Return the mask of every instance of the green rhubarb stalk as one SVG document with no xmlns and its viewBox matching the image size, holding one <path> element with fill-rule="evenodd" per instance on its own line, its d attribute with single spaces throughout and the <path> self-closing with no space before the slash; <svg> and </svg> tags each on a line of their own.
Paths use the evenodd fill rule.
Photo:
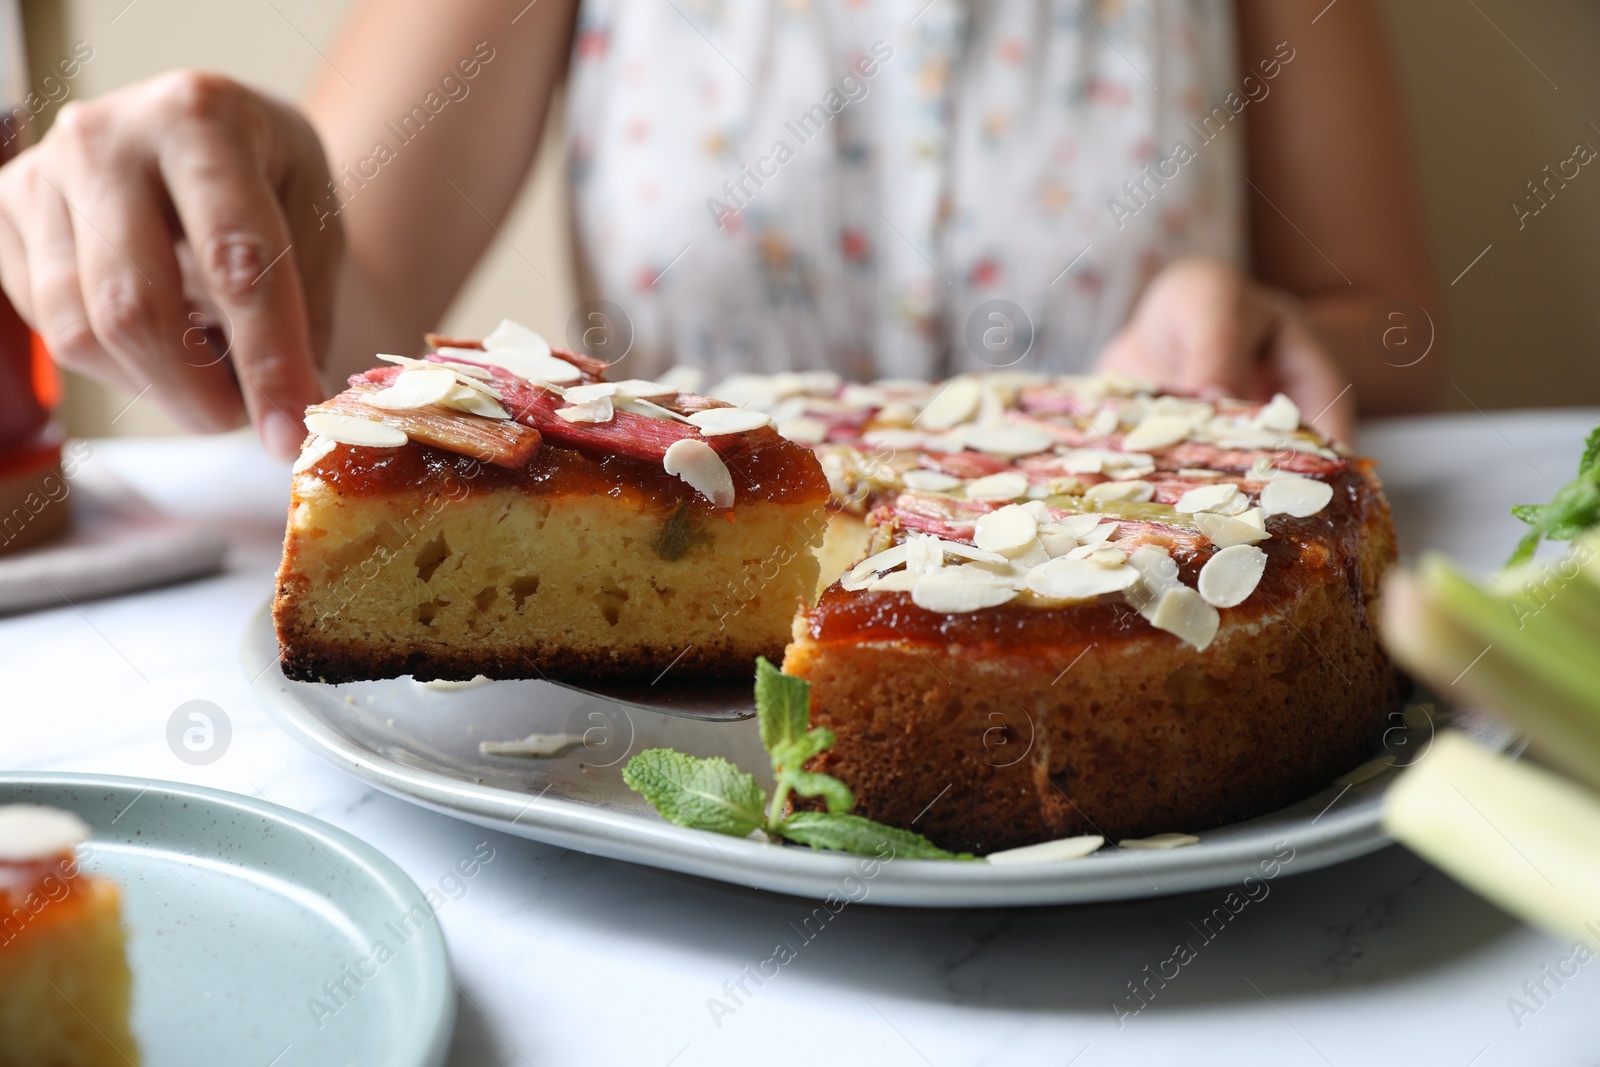
<svg viewBox="0 0 1600 1067">
<path fill-rule="evenodd" d="M 1439 733 L 1426 757 L 1405 772 L 1387 794 L 1383 818 L 1386 831 L 1483 896 L 1549 931 L 1595 943 L 1600 933 L 1600 797 L 1549 771 L 1495 754 L 1452 730 Z"/>
<path fill-rule="evenodd" d="M 1600 711 L 1595 704 L 1596 689 L 1575 692 L 1570 677 L 1565 685 L 1547 670 L 1541 653 L 1551 645 L 1520 630 L 1511 612 L 1430 561 L 1419 576 L 1396 574 L 1384 590 L 1384 631 L 1389 648 L 1400 662 L 1428 680 L 1440 694 L 1492 708 L 1532 736 L 1541 755 L 1580 779 L 1600 788 Z"/>
</svg>

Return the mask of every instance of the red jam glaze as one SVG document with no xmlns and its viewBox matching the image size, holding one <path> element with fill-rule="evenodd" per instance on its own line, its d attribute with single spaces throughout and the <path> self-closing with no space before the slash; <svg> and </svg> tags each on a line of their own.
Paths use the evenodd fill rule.
<svg viewBox="0 0 1600 1067">
<path fill-rule="evenodd" d="M 704 497 L 677 477 L 667 474 L 661 466 L 614 455 L 595 455 L 547 444 L 524 470 L 513 471 L 479 463 L 465 456 L 413 442 L 399 448 L 384 449 L 339 445 L 309 470 L 344 496 L 368 498 L 411 492 L 443 491 L 455 495 L 518 489 L 534 495 L 603 495 L 671 507 L 684 500 L 711 509 Z M 769 428 L 744 435 L 744 444 L 723 454 L 735 484 L 736 506 L 753 502 L 796 503 L 826 500 L 827 482 L 810 451 L 785 440 Z"/>
<path fill-rule="evenodd" d="M 957 644 L 984 656 L 1027 656 L 1040 647 L 1074 650 L 1095 643 L 1103 645 L 1156 632 L 1120 595 L 1112 594 L 1072 607 L 1056 608 L 1013 603 L 969 613 L 944 615 L 916 607 L 909 593 L 847 591 L 837 581 L 822 593 L 807 618 L 809 637 L 821 644 L 869 641 L 896 641 L 932 645 Z M 1332 482 L 1335 492 L 1331 501 L 1319 514 L 1303 519 L 1279 514 L 1268 521 L 1272 536 L 1256 545 L 1267 553 L 1265 573 L 1246 606 L 1266 609 L 1291 600 L 1316 572 L 1333 569 L 1346 575 L 1348 596 L 1361 599 L 1360 549 L 1363 530 L 1379 520 L 1380 504 L 1364 475 L 1368 462 L 1359 460 Z M 1216 550 L 1208 543 L 1197 549 L 1173 553 L 1181 582 L 1193 588 L 1203 565 Z"/>
</svg>

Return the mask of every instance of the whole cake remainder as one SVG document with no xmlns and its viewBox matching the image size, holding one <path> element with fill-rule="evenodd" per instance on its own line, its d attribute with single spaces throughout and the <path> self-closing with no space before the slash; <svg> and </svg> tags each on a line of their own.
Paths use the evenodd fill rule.
<svg viewBox="0 0 1600 1067">
<path fill-rule="evenodd" d="M 129 1028 L 132 976 L 126 961 L 118 891 L 114 884 L 81 871 L 73 849 L 90 835 L 87 826 L 73 814 L 55 809 L 20 804 L 0 806 L 0 1067 L 92 1067 L 137 1065 L 140 1055 Z"/>
<path fill-rule="evenodd" d="M 784 670 L 811 682 L 812 720 L 838 737 L 813 766 L 847 782 L 863 816 L 919 831 L 945 848 L 985 852 L 1078 834 L 1119 838 L 1202 829 L 1263 813 L 1315 792 L 1367 756 L 1401 687 L 1375 638 L 1371 609 L 1382 572 L 1395 555 L 1392 522 L 1373 467 L 1305 427 L 1294 403 L 1176 397 L 1120 376 L 1050 377 L 1005 371 L 924 382 L 843 383 L 828 372 L 735 377 L 699 397 L 662 382 L 608 381 L 600 364 L 546 347 L 532 332 L 507 322 L 480 343 L 435 339 L 435 352 L 353 377 L 348 390 L 308 414 L 309 437 L 297 467 L 275 612 L 287 675 L 330 682 L 411 673 L 420 678 L 750 674 L 755 655 L 784 656 Z"/>
</svg>

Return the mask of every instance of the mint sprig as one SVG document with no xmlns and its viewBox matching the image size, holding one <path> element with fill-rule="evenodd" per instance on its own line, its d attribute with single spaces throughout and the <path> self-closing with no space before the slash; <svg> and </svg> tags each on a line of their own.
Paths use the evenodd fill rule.
<svg viewBox="0 0 1600 1067">
<path fill-rule="evenodd" d="M 624 783 L 647 799 L 665 819 L 680 826 L 743 837 L 760 828 L 770 836 L 817 848 L 897 858 L 972 859 L 972 854 L 956 854 L 939 848 L 920 835 L 850 814 L 856 800 L 847 785 L 832 776 L 804 769 L 806 763 L 835 744 L 832 730 L 809 727 L 809 682 L 782 673 L 763 657 L 757 660 L 755 699 L 760 736 L 771 760 L 776 787 L 768 804 L 755 777 L 721 758 L 699 758 L 668 748 L 647 749 L 634 756 L 623 769 Z M 790 795 L 822 798 L 827 811 L 787 812 Z"/>
<path fill-rule="evenodd" d="M 1600 425 L 1589 434 L 1576 478 L 1556 491 L 1548 505 L 1515 505 L 1511 513 L 1531 527 L 1517 545 L 1508 562 L 1508 566 L 1524 563 L 1532 558 L 1542 539 L 1570 540 L 1592 527 L 1600 525 Z"/>
</svg>

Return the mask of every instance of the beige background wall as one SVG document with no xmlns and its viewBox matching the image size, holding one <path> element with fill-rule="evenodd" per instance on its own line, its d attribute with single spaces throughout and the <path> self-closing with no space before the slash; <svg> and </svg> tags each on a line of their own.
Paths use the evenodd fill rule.
<svg viewBox="0 0 1600 1067">
<path fill-rule="evenodd" d="M 1455 360 L 1445 406 L 1458 408 L 1600 403 L 1600 165 L 1588 167 L 1520 231 L 1509 203 L 1546 165 L 1567 159 L 1580 139 L 1600 150 L 1600 8 L 1588 0 L 1543 0 L 1535 5 L 1499 0 L 1389 0 L 1385 3 L 1419 147 L 1430 221 Z M 65 43 L 83 38 L 96 52 L 73 87 L 77 95 L 93 95 L 174 66 L 214 68 L 285 95 L 295 96 L 314 74 L 349 0 L 30 0 L 35 66 L 51 64 Z M 446 319 L 446 332 L 480 333 L 504 315 L 516 316 L 551 336 L 563 336 L 573 296 L 558 153 L 547 151 L 505 230 Z M 102 432 L 127 399 L 75 381 L 68 414 L 75 432 Z M 117 421 L 116 432 L 160 432 L 168 426 L 153 405 L 139 404 Z M 1493 247 L 1454 284 L 1450 284 L 1486 246 Z"/>
</svg>

